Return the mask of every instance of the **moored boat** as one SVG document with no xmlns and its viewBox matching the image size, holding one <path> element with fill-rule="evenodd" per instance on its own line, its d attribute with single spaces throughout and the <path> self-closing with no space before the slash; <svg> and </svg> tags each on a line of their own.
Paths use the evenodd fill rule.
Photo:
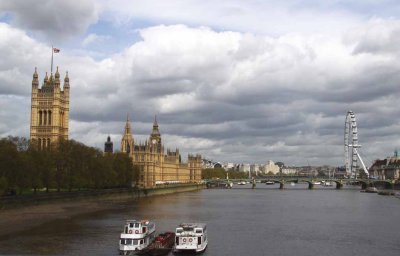
<svg viewBox="0 0 400 256">
<path fill-rule="evenodd" d="M 274 181 L 266 181 L 265 184 L 268 185 L 274 185 L 275 184 Z"/>
<path fill-rule="evenodd" d="M 149 246 L 138 253 L 138 255 L 158 256 L 165 255 L 166 255 L 173 249 L 175 240 L 175 234 L 172 232 L 164 232 L 166 233 L 159 234 Z"/>
<path fill-rule="evenodd" d="M 176 228 L 175 237 L 175 241 L 174 252 L 178 253 L 181 252 L 192 252 L 199 253 L 205 251 L 208 244 L 207 231 L 206 224 L 202 223 L 183 223 Z"/>
<path fill-rule="evenodd" d="M 144 249 L 154 240 L 155 236 L 155 230 L 156 228 L 155 223 L 147 220 L 135 221 L 137 220 L 127 220 L 125 225 L 124 230 L 120 235 L 119 247 L 119 251 L 121 255 L 125 255 L 134 254 Z"/>
</svg>

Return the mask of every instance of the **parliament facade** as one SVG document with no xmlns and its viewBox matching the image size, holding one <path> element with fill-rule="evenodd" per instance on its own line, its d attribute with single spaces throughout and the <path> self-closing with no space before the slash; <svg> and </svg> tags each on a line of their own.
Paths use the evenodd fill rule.
<svg viewBox="0 0 400 256">
<path fill-rule="evenodd" d="M 30 136 L 31 142 L 37 145 L 39 149 L 45 149 L 50 147 L 60 139 L 68 140 L 69 107 L 70 87 L 69 82 L 68 71 L 65 75 L 63 88 L 61 90 L 60 74 L 59 75 L 58 66 L 55 75 L 51 73 L 49 78 L 47 72 L 41 87 L 39 87 L 39 80 L 36 67 L 33 76 L 32 84 L 31 105 Z"/>
<path fill-rule="evenodd" d="M 152 188 L 162 184 L 187 183 L 201 183 L 201 170 L 202 160 L 200 155 L 188 155 L 188 163 L 182 163 L 180 154 L 178 148 L 174 151 L 167 149 L 166 154 L 165 152 L 158 126 L 157 120 L 154 121 L 153 128 L 148 140 L 143 143 L 136 144 L 132 134 L 129 119 L 127 119 L 124 134 L 121 143 L 121 152 L 127 153 L 132 160 L 134 165 L 138 167 L 139 171 L 139 179 L 137 184 L 139 188 Z"/>
</svg>

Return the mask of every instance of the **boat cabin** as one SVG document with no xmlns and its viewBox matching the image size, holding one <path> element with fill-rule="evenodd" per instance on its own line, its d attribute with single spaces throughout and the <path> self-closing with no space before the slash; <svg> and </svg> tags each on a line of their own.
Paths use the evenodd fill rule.
<svg viewBox="0 0 400 256">
<path fill-rule="evenodd" d="M 207 229 L 206 224 L 202 223 L 184 223 L 176 228 L 175 239 L 175 251 L 187 251 L 191 250 L 192 251 L 199 252 L 204 251 L 206 247 L 208 242 L 207 237 Z"/>
<path fill-rule="evenodd" d="M 143 250 L 145 248 L 154 240 L 155 236 L 155 223 L 147 220 L 135 221 L 137 220 L 127 220 L 123 231 L 120 235 L 120 253 L 123 254 L 129 253 L 131 251 Z"/>
<path fill-rule="evenodd" d="M 155 227 L 154 223 L 150 222 L 146 220 L 137 221 L 135 220 L 128 220 L 125 225 L 124 229 L 124 233 L 127 234 L 145 234 L 154 229 Z"/>
</svg>

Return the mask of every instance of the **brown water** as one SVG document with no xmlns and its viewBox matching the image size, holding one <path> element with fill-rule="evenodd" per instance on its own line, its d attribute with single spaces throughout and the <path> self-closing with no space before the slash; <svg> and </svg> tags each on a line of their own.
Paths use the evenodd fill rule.
<svg viewBox="0 0 400 256">
<path fill-rule="evenodd" d="M 375 194 L 360 193 L 358 189 L 345 188 L 341 190 L 320 187 L 311 191 L 307 189 L 306 185 L 298 184 L 294 187 L 289 186 L 283 191 L 274 186 L 267 186 L 263 184 L 257 184 L 257 189 L 251 190 L 249 185 L 228 190 L 216 189 L 154 197 L 126 203 L 114 210 L 103 211 L 79 216 L 69 219 L 50 222 L 35 228 L 0 239 L 0 254 L 29 255 L 118 255 L 118 238 L 126 219 L 150 219 L 156 222 L 158 232 L 173 230 L 180 222 L 204 222 L 208 224 L 209 245 L 204 255 L 329 255 L 353 255 L 374 256 L 378 255 L 395 256 L 400 255 L 400 199 L 394 197 L 382 196 Z"/>
</svg>

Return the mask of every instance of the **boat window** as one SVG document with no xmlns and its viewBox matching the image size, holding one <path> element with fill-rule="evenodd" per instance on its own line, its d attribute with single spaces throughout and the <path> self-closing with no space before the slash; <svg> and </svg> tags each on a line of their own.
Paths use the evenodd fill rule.
<svg viewBox="0 0 400 256">
<path fill-rule="evenodd" d="M 144 242 L 143 238 L 141 241 L 140 239 L 140 244 L 143 244 Z"/>
<path fill-rule="evenodd" d="M 135 223 L 135 228 L 139 228 L 140 224 L 139 223 Z"/>
<path fill-rule="evenodd" d="M 182 233 L 183 231 L 183 229 L 179 228 L 177 230 L 176 228 L 176 233 Z"/>
<path fill-rule="evenodd" d="M 201 237 L 198 237 L 198 245 L 201 245 Z"/>
<path fill-rule="evenodd" d="M 188 232 L 192 232 L 193 230 L 193 228 L 189 227 L 184 227 L 183 230 Z"/>
<path fill-rule="evenodd" d="M 120 242 L 121 244 L 126 245 L 131 245 L 132 243 L 132 239 L 121 239 Z"/>
<path fill-rule="evenodd" d="M 132 240 L 132 244 L 134 245 L 138 245 L 139 244 L 139 240 Z"/>
<path fill-rule="evenodd" d="M 202 230 L 200 229 L 196 229 L 196 233 L 199 234 L 203 233 L 202 232 Z"/>
<path fill-rule="evenodd" d="M 133 228 L 134 223 L 133 225 L 133 223 L 129 223 L 129 227 L 132 228 Z"/>
</svg>

